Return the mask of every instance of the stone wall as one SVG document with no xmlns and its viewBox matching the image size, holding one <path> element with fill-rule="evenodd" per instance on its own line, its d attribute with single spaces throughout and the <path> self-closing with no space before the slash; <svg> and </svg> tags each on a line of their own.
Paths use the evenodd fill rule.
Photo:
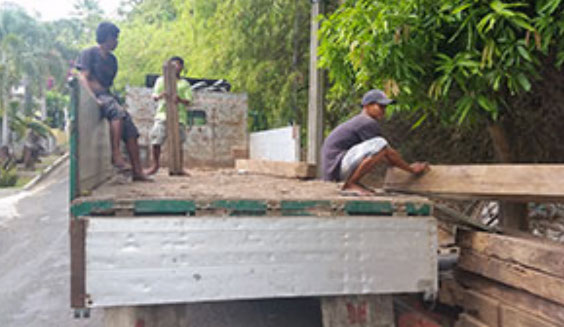
<svg viewBox="0 0 564 327">
<path fill-rule="evenodd" d="M 248 148 L 247 119 L 247 94 L 241 94 L 195 91 L 193 103 L 187 108 L 201 118 L 195 118 L 187 127 L 187 141 L 183 144 L 184 154 L 184 165 L 189 168 L 198 167 L 230 167 L 234 165 L 233 148 Z M 126 91 L 126 106 L 137 126 L 141 135 L 139 141 L 141 149 L 141 154 L 144 165 L 148 165 L 150 160 L 150 144 L 149 135 L 154 119 L 156 104 L 151 98 L 152 89 L 143 87 L 129 87 Z M 166 163 L 166 145 L 163 150 L 163 167 Z"/>
</svg>

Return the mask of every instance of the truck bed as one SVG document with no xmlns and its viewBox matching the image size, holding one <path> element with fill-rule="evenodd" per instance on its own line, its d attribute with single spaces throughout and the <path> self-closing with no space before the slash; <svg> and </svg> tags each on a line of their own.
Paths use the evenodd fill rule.
<svg viewBox="0 0 564 327">
<path fill-rule="evenodd" d="M 344 196 L 339 193 L 341 184 L 315 180 L 301 180 L 262 175 L 256 175 L 239 172 L 233 169 L 209 170 L 192 170 L 190 177 L 168 176 L 166 169 L 161 169 L 153 182 L 133 183 L 118 174 L 95 189 L 91 193 L 82 195 L 72 203 L 73 208 L 80 208 L 96 206 L 100 207 L 99 214 L 110 213 L 120 210 L 122 215 L 130 211 L 132 215 L 144 213 L 168 213 L 165 207 L 170 206 L 172 201 L 176 201 L 176 207 L 180 208 L 177 202 L 193 204 L 193 211 L 176 213 L 190 213 L 194 214 L 198 211 L 224 208 L 242 211 L 246 214 L 253 211 L 268 215 L 293 215 L 288 210 L 306 210 L 310 214 L 325 216 L 342 214 L 344 210 L 361 214 L 427 216 L 431 214 L 430 201 L 422 197 L 387 193 L 375 189 L 375 196 Z M 140 208 L 140 203 L 153 207 L 153 212 L 145 212 Z"/>
<path fill-rule="evenodd" d="M 422 292 L 429 296 L 437 292 L 437 228 L 430 201 L 420 197 L 381 193 L 371 197 L 344 197 L 339 194 L 340 185 L 319 181 L 306 181 L 240 173 L 235 169 L 212 170 L 192 170 L 192 177 L 170 177 L 163 168 L 152 183 L 132 183 L 122 176 L 115 175 L 110 164 L 108 124 L 100 118 L 96 102 L 75 85 L 73 92 L 70 178 L 71 304 L 72 308 L 151 306 L 168 304 L 272 298 L 361 296 L 357 301 L 365 301 L 367 296 L 383 294 Z M 207 130 L 216 129 L 214 108 L 208 106 L 210 119 Z M 210 132 L 206 137 L 219 145 L 226 138 Z"/>
</svg>

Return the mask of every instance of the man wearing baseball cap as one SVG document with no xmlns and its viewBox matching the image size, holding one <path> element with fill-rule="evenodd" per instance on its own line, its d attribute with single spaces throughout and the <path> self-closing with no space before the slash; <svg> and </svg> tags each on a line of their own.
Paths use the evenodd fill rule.
<svg viewBox="0 0 564 327">
<path fill-rule="evenodd" d="M 322 147 L 322 163 L 323 179 L 330 181 L 344 181 L 343 190 L 346 194 L 361 195 L 372 195 L 373 192 L 359 183 L 360 179 L 374 168 L 379 163 L 385 162 L 414 174 L 421 174 L 428 168 L 428 164 L 419 162 L 411 164 L 406 163 L 397 151 L 392 148 L 382 136 L 380 127 L 378 122 L 385 117 L 385 111 L 387 106 L 395 103 L 395 100 L 389 99 L 382 90 L 371 90 L 363 96 L 361 104 L 362 112 L 335 128 L 326 139 Z"/>
</svg>

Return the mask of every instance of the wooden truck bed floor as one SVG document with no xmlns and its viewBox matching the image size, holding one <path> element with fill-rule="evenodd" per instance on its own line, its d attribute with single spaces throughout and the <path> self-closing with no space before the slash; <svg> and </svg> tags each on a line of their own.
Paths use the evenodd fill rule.
<svg viewBox="0 0 564 327">
<path fill-rule="evenodd" d="M 196 211 L 208 214 L 222 214 L 218 211 L 228 209 L 228 214 L 233 214 L 233 210 L 242 214 L 271 215 L 309 215 L 328 216 L 370 214 L 387 216 L 394 215 L 427 216 L 431 214 L 431 202 L 423 197 L 385 193 L 376 189 L 376 196 L 342 196 L 339 191 L 341 184 L 315 180 L 300 180 L 262 175 L 240 174 L 235 169 L 211 170 L 191 170 L 191 177 L 168 176 L 166 169 L 161 169 L 153 182 L 131 182 L 118 175 L 95 189 L 91 194 L 84 194 L 73 202 L 73 215 L 86 215 L 94 213 L 128 215 L 170 213 L 196 215 Z"/>
<path fill-rule="evenodd" d="M 339 191 L 342 184 L 328 182 L 317 180 L 303 180 L 262 175 L 255 175 L 246 173 L 240 174 L 235 170 L 231 169 L 213 170 L 190 170 L 191 176 L 168 176 L 166 169 L 161 169 L 158 174 L 154 176 L 154 182 L 124 182 L 120 176 L 115 177 L 95 189 L 87 198 L 117 198 L 121 199 L 158 198 L 179 198 L 199 200 L 230 199 L 291 200 L 382 200 L 428 202 L 425 198 L 421 197 L 386 193 L 380 190 L 376 190 L 377 196 L 342 196 Z"/>
</svg>

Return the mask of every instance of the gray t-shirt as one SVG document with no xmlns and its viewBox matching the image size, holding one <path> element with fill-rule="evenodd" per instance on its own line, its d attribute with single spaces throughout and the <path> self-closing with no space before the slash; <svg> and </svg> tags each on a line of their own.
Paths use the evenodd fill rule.
<svg viewBox="0 0 564 327">
<path fill-rule="evenodd" d="M 110 52 L 107 57 L 103 57 L 100 49 L 97 45 L 81 52 L 76 63 L 76 68 L 81 71 L 88 71 L 91 77 L 100 83 L 104 88 L 109 89 L 112 85 L 118 69 L 118 65 L 116 57 Z"/>
<path fill-rule="evenodd" d="M 338 126 L 332 131 L 324 142 L 322 147 L 321 154 L 323 177 L 324 180 L 333 181 L 339 181 L 340 169 L 341 160 L 349 149 L 358 144 L 367 140 L 378 136 L 382 136 L 379 124 L 376 120 L 363 113 L 361 113 Z"/>
</svg>

